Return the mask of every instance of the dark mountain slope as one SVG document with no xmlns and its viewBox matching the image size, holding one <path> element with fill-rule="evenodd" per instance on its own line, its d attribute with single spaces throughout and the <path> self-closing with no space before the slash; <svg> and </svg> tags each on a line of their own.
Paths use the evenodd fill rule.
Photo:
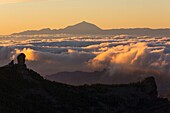
<svg viewBox="0 0 170 113">
<path fill-rule="evenodd" d="M 45 78 L 49 80 L 58 82 L 68 84 L 74 85 L 78 85 L 91 84 L 102 83 L 101 79 L 103 79 L 102 77 L 105 73 L 105 71 L 100 71 L 102 72 L 98 71 L 90 72 L 74 71 L 76 72 L 60 72 L 56 74 L 50 75 L 45 76 Z"/>
<path fill-rule="evenodd" d="M 154 70 L 148 69 L 132 68 L 134 69 L 121 69 L 123 70 L 118 69 L 112 73 L 111 74 L 111 70 L 107 69 L 105 69 L 101 71 L 83 72 L 83 71 L 65 72 L 59 72 L 55 74 L 50 75 L 46 75 L 45 78 L 49 80 L 58 82 L 66 84 L 76 85 L 93 84 L 99 83 L 104 84 L 111 84 L 115 83 L 120 84 L 126 84 L 130 82 L 134 82 L 139 81 L 145 78 L 146 77 L 150 76 L 154 76 L 157 81 L 161 76 L 165 76 L 165 75 Z M 162 89 L 164 86 L 165 85 L 160 85 L 161 84 L 158 80 L 159 84 L 157 83 Z"/>
<path fill-rule="evenodd" d="M 148 78 L 141 82 L 137 83 L 130 84 L 124 85 L 91 85 L 77 86 L 77 87 L 49 81 L 44 79 L 37 73 L 29 69 L 24 66 L 16 65 L 10 65 L 0 68 L 0 112 L 3 113 L 170 113 L 170 103 L 165 99 L 157 98 L 157 89 L 155 81 L 153 77 Z"/>
</svg>

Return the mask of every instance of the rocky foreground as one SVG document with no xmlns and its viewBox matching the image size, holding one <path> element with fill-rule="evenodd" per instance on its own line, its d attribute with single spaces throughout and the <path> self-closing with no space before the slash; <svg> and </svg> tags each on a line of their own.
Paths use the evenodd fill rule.
<svg viewBox="0 0 170 113">
<path fill-rule="evenodd" d="M 72 86 L 50 81 L 44 79 L 37 73 L 31 70 L 26 68 L 26 66 L 22 66 L 15 64 L 14 64 L 3 67 L 0 68 L 0 112 L 3 113 L 170 113 L 170 102 L 166 99 L 158 98 L 157 91 L 157 87 L 154 78 L 152 77 L 147 78 L 141 82 L 129 84 L 121 85 L 104 85 L 98 84 L 94 85 Z"/>
</svg>

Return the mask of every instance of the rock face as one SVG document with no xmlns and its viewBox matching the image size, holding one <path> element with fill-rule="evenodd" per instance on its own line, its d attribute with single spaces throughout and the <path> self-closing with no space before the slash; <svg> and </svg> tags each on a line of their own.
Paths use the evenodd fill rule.
<svg viewBox="0 0 170 113">
<path fill-rule="evenodd" d="M 13 60 L 7 65 L 12 66 L 14 65 L 14 60 Z"/>
<path fill-rule="evenodd" d="M 144 81 L 136 83 L 129 84 L 113 85 L 106 85 L 98 84 L 92 85 L 72 86 L 46 80 L 37 73 L 32 70 L 25 68 L 21 68 L 17 65 L 13 65 L 15 66 L 10 66 L 0 67 L 0 112 L 5 113 L 170 113 L 170 102 L 166 99 L 162 99 L 157 97 L 157 90 L 156 83 L 153 77 L 146 78 Z"/>
<path fill-rule="evenodd" d="M 22 54 L 19 54 L 17 58 L 18 64 L 19 65 L 25 65 L 25 61 L 26 55 L 24 53 L 20 53 Z"/>
<path fill-rule="evenodd" d="M 148 78 L 147 78 L 142 82 L 143 86 L 143 91 L 147 93 L 153 97 L 157 97 L 158 96 L 157 87 L 154 77 L 150 77 Z"/>
</svg>

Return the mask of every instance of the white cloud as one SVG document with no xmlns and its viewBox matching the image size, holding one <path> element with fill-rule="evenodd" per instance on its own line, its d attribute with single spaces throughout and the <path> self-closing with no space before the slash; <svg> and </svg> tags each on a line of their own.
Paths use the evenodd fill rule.
<svg viewBox="0 0 170 113">
<path fill-rule="evenodd" d="M 21 52 L 25 53 L 27 57 L 26 63 L 28 67 L 34 70 L 42 75 L 48 75 L 64 71 L 90 71 L 103 70 L 103 68 L 109 68 L 109 76 L 107 75 L 102 76 L 102 78 L 96 80 L 105 80 L 104 84 L 105 83 L 122 83 L 133 82 L 141 79 L 148 76 L 153 76 L 156 78 L 159 89 L 164 89 L 169 88 L 170 84 L 169 82 L 170 78 L 170 37 L 144 37 L 146 36 L 135 37 L 120 35 L 122 36 L 84 36 L 62 35 L 42 35 L 40 36 L 36 35 L 31 36 L 0 36 L 0 66 L 7 64 L 14 58 L 16 63 L 16 56 Z"/>
<path fill-rule="evenodd" d="M 143 43 L 137 42 L 139 43 L 126 45 L 122 45 L 115 47 L 113 47 L 104 52 L 103 52 L 95 57 L 95 58 L 89 61 L 90 65 L 95 68 L 106 68 L 117 65 L 136 66 L 134 67 L 144 68 L 157 69 L 163 72 L 165 72 L 165 70 L 168 74 L 170 72 L 169 67 L 170 69 L 170 49 L 164 46 L 157 48 L 159 47 L 149 47 L 146 42 L 141 42 Z"/>
<path fill-rule="evenodd" d="M 122 36 L 83 36 L 61 35 L 53 35 L 39 36 L 36 35 L 32 36 L 9 36 L 5 37 L 1 36 L 0 41 L 1 52 L 0 59 L 6 59 L 6 63 L 10 61 L 10 59 L 14 58 L 18 53 L 22 52 L 26 53 L 29 67 L 34 69 L 43 75 L 48 74 L 56 73 L 62 71 L 66 71 L 81 70 L 90 71 L 85 69 L 90 65 L 90 69 L 95 70 L 97 67 L 104 68 L 108 66 L 112 66 L 113 64 L 134 65 L 137 67 L 155 68 L 163 71 L 167 71 L 168 67 L 170 64 L 170 46 L 168 42 L 170 38 L 166 37 L 161 38 L 159 37 L 140 37 Z M 0 61 L 0 65 L 4 65 L 5 61 Z M 41 66 L 37 66 L 37 64 L 41 64 Z"/>
</svg>

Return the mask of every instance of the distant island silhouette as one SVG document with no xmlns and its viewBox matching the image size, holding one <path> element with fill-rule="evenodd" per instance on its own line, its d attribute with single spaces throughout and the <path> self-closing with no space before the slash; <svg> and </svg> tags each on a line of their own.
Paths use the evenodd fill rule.
<svg viewBox="0 0 170 113">
<path fill-rule="evenodd" d="M 165 28 L 159 29 L 142 28 L 129 28 L 123 29 L 125 28 L 117 29 L 109 29 L 105 30 L 98 27 L 97 25 L 84 21 L 75 25 L 69 26 L 65 28 L 61 29 L 53 29 L 47 28 L 39 30 L 29 30 L 17 33 L 10 34 L 13 35 L 31 35 L 48 34 L 83 34 L 94 34 L 111 35 L 123 35 L 121 34 L 129 35 L 133 35 L 150 36 L 170 36 L 170 28 L 164 29 Z"/>
</svg>

